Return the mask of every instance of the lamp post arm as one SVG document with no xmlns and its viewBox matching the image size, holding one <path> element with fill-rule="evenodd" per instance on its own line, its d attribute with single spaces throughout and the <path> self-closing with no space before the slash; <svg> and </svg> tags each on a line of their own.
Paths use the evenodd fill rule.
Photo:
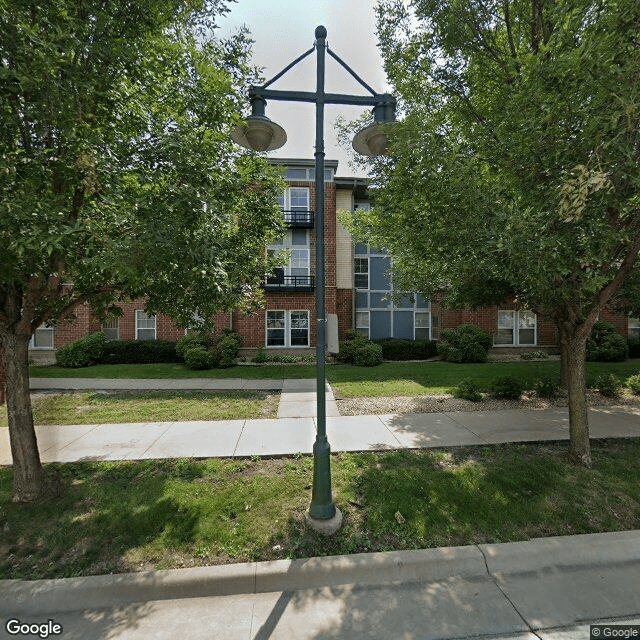
<svg viewBox="0 0 640 640">
<path fill-rule="evenodd" d="M 265 99 L 283 101 L 316 103 L 319 95 L 315 92 L 293 91 L 266 89 L 262 87 L 252 87 L 249 91 L 249 97 L 259 97 Z M 372 96 L 364 96 L 341 94 L 325 93 L 323 100 L 325 104 L 347 105 L 360 106 L 375 106 L 388 100 L 387 94 L 376 94 Z"/>
<path fill-rule="evenodd" d="M 261 88 L 266 88 L 277 80 L 281 77 L 288 71 L 308 56 L 315 50 L 315 46 L 314 46 L 300 56 L 295 60 L 288 65 L 281 71 L 263 85 L 262 84 Z"/>
<path fill-rule="evenodd" d="M 350 68 L 344 61 L 327 46 L 327 53 L 335 59 L 352 77 L 368 91 L 375 97 L 377 95 L 376 91 L 372 89 L 369 85 L 360 78 L 357 73 Z"/>
</svg>

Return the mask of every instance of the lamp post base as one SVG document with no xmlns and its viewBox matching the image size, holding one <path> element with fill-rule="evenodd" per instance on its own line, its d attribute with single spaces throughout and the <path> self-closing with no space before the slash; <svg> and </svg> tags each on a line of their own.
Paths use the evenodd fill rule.
<svg viewBox="0 0 640 640">
<path fill-rule="evenodd" d="M 324 535 L 333 535 L 341 526 L 343 517 L 341 512 L 336 506 L 335 511 L 335 515 L 329 519 L 319 519 L 311 517 L 308 511 L 305 512 L 305 520 L 310 527 L 316 531 Z"/>
</svg>

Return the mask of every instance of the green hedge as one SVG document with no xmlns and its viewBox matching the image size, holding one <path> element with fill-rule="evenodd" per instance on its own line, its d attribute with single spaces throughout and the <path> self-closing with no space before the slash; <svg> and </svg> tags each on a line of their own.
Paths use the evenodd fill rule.
<svg viewBox="0 0 640 640">
<path fill-rule="evenodd" d="M 143 364 L 166 363 L 173 363 L 183 361 L 176 351 L 176 342 L 170 341 L 150 341 L 122 340 L 108 342 L 103 355 L 101 362 L 105 364 Z"/>
<path fill-rule="evenodd" d="M 374 341 L 382 347 L 383 360 L 425 360 L 437 356 L 437 341 L 421 340 L 412 341 L 400 339 L 388 338 Z"/>
<path fill-rule="evenodd" d="M 586 359 L 589 361 L 612 362 L 618 362 L 625 361 L 629 354 L 628 342 L 620 335 L 616 331 L 612 324 L 602 321 L 597 321 L 594 324 L 586 346 Z"/>
<path fill-rule="evenodd" d="M 98 332 L 83 337 L 60 348 L 56 353 L 56 364 L 61 367 L 66 367 L 71 368 L 82 367 L 101 362 L 108 343 L 106 336 L 102 332 Z"/>
<path fill-rule="evenodd" d="M 437 351 L 444 360 L 457 363 L 463 363 L 486 362 L 490 350 L 493 344 L 493 340 L 492 336 L 475 325 L 463 324 L 458 327 L 454 330 L 446 330 L 441 332 L 440 339 L 437 344 Z"/>
</svg>

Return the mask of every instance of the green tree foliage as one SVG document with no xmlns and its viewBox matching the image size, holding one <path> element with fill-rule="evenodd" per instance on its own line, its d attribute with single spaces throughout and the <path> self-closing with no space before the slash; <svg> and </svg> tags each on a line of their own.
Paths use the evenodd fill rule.
<svg viewBox="0 0 640 640">
<path fill-rule="evenodd" d="M 375 246 L 387 246 L 394 256 L 394 279 L 400 289 L 443 293 L 450 306 L 472 306 L 498 302 L 508 296 L 556 324 L 561 342 L 563 371 L 570 398 L 570 456 L 576 461 L 590 466 L 584 363 L 586 341 L 600 310 L 614 300 L 633 273 L 640 245 L 640 211 L 639 132 L 640 4 L 633 0 L 532 0 L 414 0 L 381 0 L 378 4 L 379 34 L 386 70 L 400 101 L 401 123 L 394 129 L 390 158 L 371 165 L 376 209 L 360 213 L 355 227 Z"/>
<path fill-rule="evenodd" d="M 229 141 L 229 131 L 240 119 L 242 90 L 256 75 L 248 65 L 249 41 L 243 32 L 225 41 L 214 38 L 215 18 L 228 11 L 226 0 L 150 0 L 146 2 L 79 0 L 53 0 L 44 4 L 29 0 L 4 0 L 0 2 L 0 286 L 0 338 L 7 378 L 7 401 L 14 467 L 14 499 L 27 501 L 42 493 L 43 484 L 28 395 L 27 343 L 40 323 L 62 319 L 79 302 L 89 302 L 97 311 L 106 313 L 117 298 L 147 296 L 149 312 L 165 312 L 185 327 L 196 313 L 205 318 L 215 311 L 249 304 L 256 299 L 259 282 L 265 271 L 264 244 L 280 230 L 276 194 L 283 186 L 264 160 L 241 154 Z"/>
</svg>

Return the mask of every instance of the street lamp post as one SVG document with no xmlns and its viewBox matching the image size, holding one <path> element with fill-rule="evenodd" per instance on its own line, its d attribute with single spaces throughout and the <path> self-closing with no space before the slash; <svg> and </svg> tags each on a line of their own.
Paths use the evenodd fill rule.
<svg viewBox="0 0 640 640">
<path fill-rule="evenodd" d="M 353 146 L 358 153 L 371 156 L 384 154 L 387 147 L 386 133 L 381 124 L 394 121 L 396 99 L 388 94 L 377 94 L 345 63 L 328 48 L 326 41 L 327 31 L 324 26 L 318 26 L 315 31 L 315 45 L 291 63 L 269 81 L 260 87 L 252 86 L 249 91 L 252 112 L 243 125 L 236 127 L 232 134 L 233 140 L 243 146 L 256 151 L 269 151 L 282 147 L 286 141 L 285 130 L 265 116 L 266 99 L 286 101 L 316 103 L 315 172 L 316 290 L 317 422 L 316 440 L 313 447 L 314 467 L 311 503 L 306 515 L 308 523 L 317 530 L 329 534 L 335 532 L 340 526 L 342 518 L 332 499 L 330 464 L 330 447 L 326 433 L 325 360 L 326 342 L 325 281 L 324 216 L 324 104 L 335 104 L 373 107 L 374 123 L 361 131 L 354 137 Z M 270 85 L 315 50 L 316 52 L 316 92 L 285 91 L 268 89 Z M 373 95 L 365 96 L 325 93 L 325 55 L 326 51 Z"/>
</svg>

